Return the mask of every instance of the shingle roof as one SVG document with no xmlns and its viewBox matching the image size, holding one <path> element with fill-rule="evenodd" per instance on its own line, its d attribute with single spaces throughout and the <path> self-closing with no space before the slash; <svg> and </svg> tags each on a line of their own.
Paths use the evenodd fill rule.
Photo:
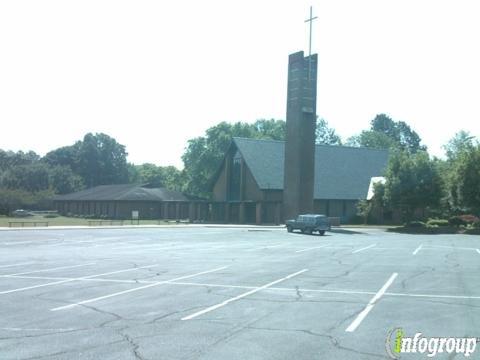
<svg viewBox="0 0 480 360">
<path fill-rule="evenodd" d="M 169 190 L 165 188 L 147 188 L 140 185 L 124 184 L 118 185 L 102 185 L 81 191 L 69 194 L 56 196 L 53 200 L 65 200 L 106 201 L 184 201 L 188 200 L 186 196 L 180 192 Z"/>
<path fill-rule="evenodd" d="M 315 199 L 350 199 L 354 200 L 366 198 L 371 178 L 377 176 L 382 176 L 388 160 L 388 150 L 327 145 L 316 145 L 315 160 L 315 182 L 314 195 Z M 233 141 L 247 164 L 260 189 L 283 189 L 284 175 L 284 156 L 285 142 L 281 141 L 234 138 Z"/>
</svg>

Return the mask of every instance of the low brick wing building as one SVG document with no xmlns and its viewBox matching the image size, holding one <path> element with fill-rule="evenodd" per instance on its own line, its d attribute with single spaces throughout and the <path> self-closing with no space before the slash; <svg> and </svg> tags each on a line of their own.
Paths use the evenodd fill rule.
<svg viewBox="0 0 480 360">
<path fill-rule="evenodd" d="M 53 200 L 54 205 L 58 212 L 65 215 L 79 215 L 86 216 L 105 217 L 113 219 L 132 219 L 132 211 L 138 211 L 140 219 L 177 219 L 189 217 L 189 199 L 183 193 L 162 188 L 150 188 L 141 185 L 123 184 L 121 185 L 103 185 L 70 194 L 56 196 Z"/>
</svg>

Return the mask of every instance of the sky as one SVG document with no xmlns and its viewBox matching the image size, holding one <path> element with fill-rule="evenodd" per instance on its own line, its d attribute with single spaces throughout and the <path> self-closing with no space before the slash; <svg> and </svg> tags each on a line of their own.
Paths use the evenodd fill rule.
<svg viewBox="0 0 480 360">
<path fill-rule="evenodd" d="M 1 0 L 0 8 L 0 148 L 6 150 L 33 150 L 42 155 L 55 148 L 72 144 L 89 132 L 104 132 L 125 145 L 129 154 L 128 161 L 138 164 L 146 162 L 182 167 L 181 157 L 189 139 L 203 135 L 206 129 L 220 122 L 251 122 L 263 118 L 285 119 L 288 54 L 302 50 L 308 53 L 308 25 L 304 23 L 312 5 L 314 14 L 312 51 L 319 55 L 317 114 L 325 119 L 345 139 L 367 128 L 377 113 L 385 113 L 397 121 L 404 121 L 417 131 L 433 156 L 443 156 L 442 146 L 460 129 L 480 137 L 480 24 L 478 20 L 480 5 L 477 0 L 324 0 L 320 1 L 286 0 L 160 1 L 52 0 Z"/>
</svg>

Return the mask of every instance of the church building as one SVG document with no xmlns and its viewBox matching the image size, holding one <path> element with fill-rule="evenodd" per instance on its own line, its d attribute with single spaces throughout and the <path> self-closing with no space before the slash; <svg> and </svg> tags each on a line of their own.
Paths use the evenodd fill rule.
<svg viewBox="0 0 480 360">
<path fill-rule="evenodd" d="M 285 161 L 285 142 L 281 141 L 234 138 L 222 163 L 212 181 L 214 202 L 226 204 L 224 221 L 243 223 L 282 223 L 285 219 L 283 200 Z M 357 214 L 356 206 L 359 200 L 366 199 L 372 177 L 383 176 L 388 160 L 388 150 L 327 145 L 316 145 L 314 161 L 314 205 L 313 212 L 337 218 L 343 223 L 348 222 Z"/>
</svg>

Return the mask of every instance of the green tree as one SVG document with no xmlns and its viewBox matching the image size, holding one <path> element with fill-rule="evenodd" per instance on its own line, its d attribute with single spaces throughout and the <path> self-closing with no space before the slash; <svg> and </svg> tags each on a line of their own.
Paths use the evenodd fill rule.
<svg viewBox="0 0 480 360">
<path fill-rule="evenodd" d="M 412 221 L 415 209 L 438 208 L 442 196 L 442 181 L 436 163 L 430 159 L 427 153 L 423 151 L 411 154 L 406 151 L 395 151 L 390 158 L 386 172 L 386 179 L 384 199 L 385 203 L 392 207 L 401 210 L 405 221 Z"/>
<path fill-rule="evenodd" d="M 173 166 L 165 166 L 167 167 L 163 167 L 164 179 L 164 183 L 165 187 L 169 189 L 178 191 L 182 191 L 183 188 L 185 184 L 185 173 L 182 171 Z"/>
<path fill-rule="evenodd" d="M 49 171 L 50 169 L 48 165 L 41 163 L 35 163 L 37 164 L 24 165 L 20 165 L 12 167 L 9 170 L 5 171 L 2 177 L 2 186 L 9 189 L 18 189 L 31 192 L 35 192 L 49 189 Z"/>
<path fill-rule="evenodd" d="M 24 190 L 14 189 L 0 188 L 0 214 L 4 215 L 8 215 L 14 210 L 23 208 L 30 209 L 33 205 L 35 201 L 33 194 L 29 192 Z"/>
<path fill-rule="evenodd" d="M 91 187 L 106 184 L 113 184 L 126 183 L 128 180 L 128 170 L 126 158 L 127 154 L 125 146 L 120 144 L 114 139 L 103 133 L 93 135 L 89 132 L 84 138 L 79 148 L 78 155 L 77 172 L 83 179 L 87 187 Z"/>
<path fill-rule="evenodd" d="M 364 199 L 359 201 L 357 204 L 357 214 L 363 218 L 365 224 L 372 223 L 378 219 L 374 219 L 372 215 L 377 211 L 382 211 L 386 210 L 386 205 L 384 201 L 385 187 L 384 183 L 377 182 L 373 184 L 374 191 L 373 192 L 373 197 L 369 200 Z"/>
<path fill-rule="evenodd" d="M 379 149 L 392 149 L 396 148 L 396 144 L 394 140 L 387 135 L 381 132 L 368 130 L 369 131 L 363 131 L 358 135 L 350 137 L 347 141 L 347 145 L 351 146 L 360 147 L 365 147 Z"/>
<path fill-rule="evenodd" d="M 55 166 L 50 168 L 49 175 L 49 180 L 50 188 L 57 194 L 65 194 L 70 193 L 81 190 L 83 187 L 83 182 L 81 177 L 73 172 L 70 167 L 66 166 Z"/>
<path fill-rule="evenodd" d="M 41 158 L 35 152 L 31 151 L 25 153 L 21 151 L 16 152 L 10 151 L 5 151 L 0 149 L 0 172 L 5 171 L 15 166 L 22 165 L 26 165 L 36 163 Z"/>
<path fill-rule="evenodd" d="M 269 120 L 261 119 L 256 121 L 253 125 L 253 130 L 254 136 L 260 138 L 265 139 L 280 140 L 284 140 L 286 131 L 286 125 L 285 121 L 281 120 L 277 120 L 271 119 Z"/>
<path fill-rule="evenodd" d="M 129 179 L 129 168 L 126 160 L 127 154 L 125 146 L 120 144 L 113 138 L 105 134 L 101 133 L 95 134 L 89 133 L 84 136 L 83 140 L 77 142 L 71 146 L 62 147 L 47 153 L 42 160 L 48 164 L 55 166 L 69 166 L 75 174 L 81 176 L 83 183 L 88 187 L 106 184 L 110 184 L 127 183 Z"/>
<path fill-rule="evenodd" d="M 232 124 L 226 122 L 222 122 L 206 130 L 205 136 L 198 137 L 189 140 L 182 158 L 184 165 L 184 173 L 183 178 L 185 182 L 184 188 L 186 192 L 192 195 L 208 197 L 210 194 L 210 182 L 221 162 L 232 140 L 232 137 L 238 137 L 264 139 L 281 140 L 285 139 L 285 122 L 280 120 L 259 120 L 252 124 L 240 122 Z"/>
<path fill-rule="evenodd" d="M 426 151 L 426 147 L 421 144 L 421 140 L 419 136 L 415 131 L 411 129 L 409 125 L 402 121 L 395 121 L 385 114 L 378 114 L 371 122 L 371 126 L 369 130 L 364 130 L 358 135 L 350 137 L 347 141 L 347 144 L 351 146 L 358 146 L 383 149 L 398 149 L 414 153 L 418 151 Z"/>
<path fill-rule="evenodd" d="M 383 113 L 381 114 L 377 114 L 371 122 L 371 126 L 370 130 L 378 132 L 384 134 L 392 139 L 399 139 L 400 136 L 398 126 L 397 128 L 397 123 L 393 121 L 390 117 Z"/>
<path fill-rule="evenodd" d="M 165 187 L 165 177 L 163 169 L 160 167 L 150 163 L 145 163 L 140 165 L 136 166 L 136 170 L 138 175 L 136 181 L 138 183 L 143 184 L 147 184 L 153 187 Z"/>
<path fill-rule="evenodd" d="M 479 184 L 480 174 L 480 144 L 476 144 L 461 151 L 452 163 L 452 175 L 449 189 L 452 195 L 454 207 L 458 210 L 476 213 L 476 214 L 480 213 L 480 188 Z"/>
<path fill-rule="evenodd" d="M 467 211 L 467 205 L 463 200 L 463 191 L 460 191 L 460 185 L 464 180 L 460 174 L 464 172 L 466 163 L 468 158 L 468 153 L 474 152 L 476 142 L 475 141 L 475 137 L 468 132 L 462 130 L 454 135 L 443 148 L 445 152 L 447 159 L 444 161 L 439 160 L 441 168 L 442 177 L 446 191 L 446 195 L 442 203 L 444 211 L 451 215 Z"/>
<path fill-rule="evenodd" d="M 82 144 L 82 141 L 77 141 L 74 145 L 62 147 L 58 148 L 47 153 L 41 160 L 52 166 L 68 166 L 74 171 L 78 170 L 78 156 L 79 150 Z"/>
<path fill-rule="evenodd" d="M 47 190 L 39 191 L 34 193 L 19 189 L 12 189 L 0 188 L 0 214 L 9 215 L 13 211 L 17 209 L 42 210 L 50 208 L 51 200 L 54 194 L 51 190 Z"/>
<path fill-rule="evenodd" d="M 396 126 L 398 131 L 398 137 L 396 140 L 399 144 L 401 149 L 405 150 L 411 153 L 415 153 L 418 151 L 426 151 L 427 149 L 425 145 L 421 145 L 421 139 L 419 135 L 415 131 L 411 129 L 409 125 L 402 121 L 398 121 Z"/>
<path fill-rule="evenodd" d="M 473 136 L 467 131 L 461 130 L 455 134 L 443 148 L 448 160 L 453 161 L 460 155 L 464 152 L 469 151 L 473 149 L 475 144 L 474 145 L 475 136 Z"/>
<path fill-rule="evenodd" d="M 326 120 L 322 118 L 318 118 L 316 126 L 316 144 L 333 145 L 342 145 L 342 142 L 340 136 L 336 134 L 335 129 L 331 128 Z"/>
</svg>

